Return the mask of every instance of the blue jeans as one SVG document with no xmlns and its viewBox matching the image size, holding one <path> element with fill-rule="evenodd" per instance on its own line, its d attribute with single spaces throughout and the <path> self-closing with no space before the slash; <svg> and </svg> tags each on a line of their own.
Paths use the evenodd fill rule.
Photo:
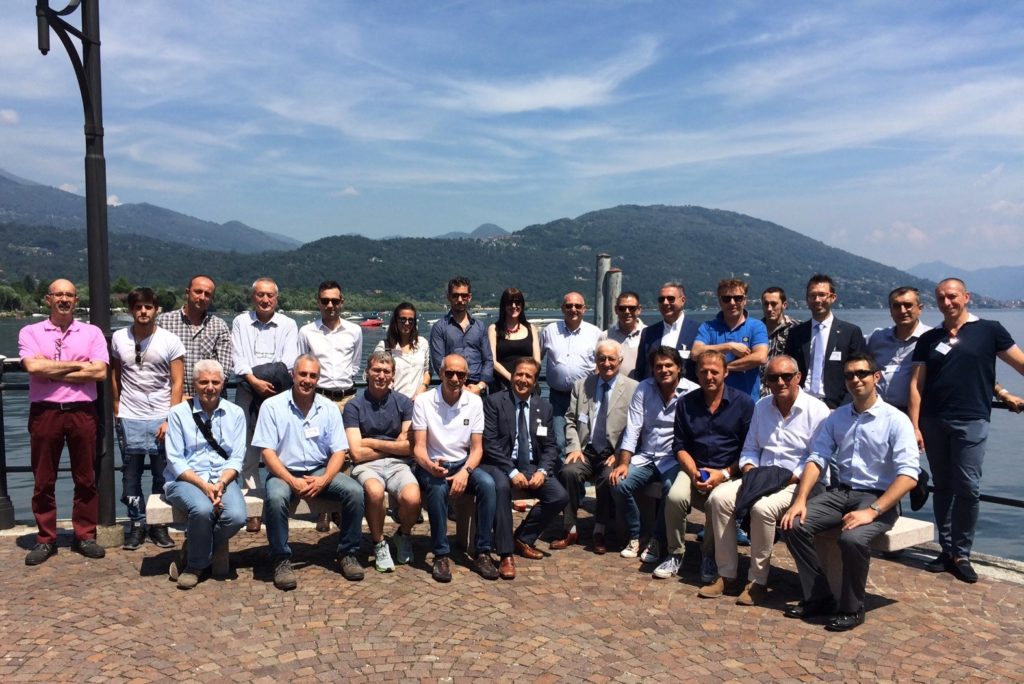
<svg viewBox="0 0 1024 684">
<path fill-rule="evenodd" d="M 174 481 L 167 485 L 164 497 L 173 507 L 185 511 L 188 516 L 186 526 L 187 542 L 187 567 L 197 570 L 207 568 L 211 563 L 213 550 L 236 534 L 246 524 L 246 507 L 243 495 L 236 481 L 232 481 L 225 489 L 222 498 L 222 511 L 215 513 L 211 501 L 201 489 L 193 484 L 182 481 Z"/>
<path fill-rule="evenodd" d="M 655 527 L 652 538 L 658 540 L 661 549 L 668 549 L 664 511 L 665 501 L 680 469 L 679 464 L 673 465 L 666 473 L 661 473 L 655 464 L 636 466 L 630 464 L 626 478 L 610 488 L 610 492 L 618 508 L 622 513 L 629 540 L 639 539 L 641 535 L 641 523 L 639 507 L 636 500 L 636 494 L 641 491 L 651 482 L 659 482 L 662 489 L 662 497 L 658 500 L 655 518 Z"/>
<path fill-rule="evenodd" d="M 985 420 L 945 420 L 928 416 L 921 416 L 920 423 L 933 483 L 933 507 L 940 547 L 951 557 L 970 557 L 980 506 L 980 489 L 982 474 L 982 466 L 990 423 Z"/>
<path fill-rule="evenodd" d="M 363 487 L 347 475 L 339 472 L 327 485 L 315 499 L 342 502 L 342 525 L 337 552 L 339 556 L 357 554 L 361 543 L 361 525 L 364 512 Z M 272 557 L 275 561 L 293 555 L 288 543 L 289 528 L 288 523 L 290 505 L 299 497 L 285 481 L 268 473 L 266 483 L 266 497 L 263 510 L 263 518 Z M 311 472 L 288 471 L 294 476 L 299 477 L 303 475 L 322 476 L 327 468 L 322 467 Z"/>
<path fill-rule="evenodd" d="M 556 442 L 558 446 L 559 462 L 559 471 L 561 465 L 565 460 L 566 442 L 565 431 L 566 424 L 565 415 L 568 410 L 571 399 L 571 393 L 567 393 L 551 390 L 549 393 L 549 401 L 553 410 L 552 428 Z M 558 472 L 553 474 L 557 476 Z"/>
<path fill-rule="evenodd" d="M 451 553 L 447 533 L 447 518 L 450 483 L 443 477 L 435 477 L 417 465 L 415 472 L 420 485 L 422 496 L 429 520 L 433 553 L 435 558 L 446 556 Z M 493 536 L 495 513 L 495 482 L 489 474 L 478 468 L 470 475 L 466 491 L 476 496 L 476 531 L 475 544 L 477 554 L 489 552 L 493 549 Z M 461 469 L 466 464 L 465 460 L 454 463 L 441 463 L 451 475 Z"/>
<path fill-rule="evenodd" d="M 160 425 L 164 422 L 163 418 L 148 420 L 123 418 L 116 421 L 117 437 L 122 454 L 123 467 L 122 476 L 122 501 L 126 506 L 128 516 L 133 525 L 145 523 L 145 497 L 142 492 L 142 475 L 148 455 L 152 482 L 151 493 L 159 494 L 164 491 L 166 459 L 164 441 L 156 439 L 156 433 Z"/>
</svg>

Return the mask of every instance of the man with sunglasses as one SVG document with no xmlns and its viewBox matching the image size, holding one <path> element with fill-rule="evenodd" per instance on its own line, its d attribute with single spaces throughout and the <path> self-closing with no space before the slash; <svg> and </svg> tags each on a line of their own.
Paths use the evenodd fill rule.
<svg viewBox="0 0 1024 684">
<path fill-rule="evenodd" d="M 186 301 L 180 310 L 161 312 L 156 319 L 156 324 L 178 336 L 186 350 L 184 376 L 185 399 L 192 392 L 194 384 L 193 370 L 196 362 L 203 359 L 216 359 L 227 372 L 232 368 L 232 346 L 229 327 L 224 320 L 209 312 L 214 300 L 216 288 L 215 282 L 209 276 L 198 274 L 192 277 L 185 292 Z"/>
<path fill-rule="evenodd" d="M 429 519 L 433 552 L 432 575 L 437 582 L 451 582 L 450 548 L 447 534 L 449 497 L 458 497 L 468 490 L 476 496 L 476 570 L 486 579 L 497 579 L 497 573 L 489 557 L 492 546 L 495 511 L 495 483 L 488 473 L 478 468 L 483 454 L 484 414 L 480 397 L 466 390 L 466 381 L 469 374 L 467 361 L 458 354 L 445 356 L 440 365 L 441 385 L 424 393 L 414 403 L 412 420 L 413 438 L 413 455 L 422 496 Z"/>
<path fill-rule="evenodd" d="M 684 376 L 692 381 L 696 381 L 696 368 L 691 353 L 700 325 L 686 316 L 684 311 L 686 295 L 683 285 L 677 282 L 667 282 L 660 288 L 657 300 L 662 320 L 644 329 L 641 334 L 638 350 L 638 362 L 634 372 L 634 379 L 641 381 L 651 376 L 651 369 L 648 362 L 651 353 L 656 347 L 667 346 L 676 349 L 684 362 Z"/>
<path fill-rule="evenodd" d="M 642 331 L 646 326 L 641 319 L 642 309 L 637 292 L 625 291 L 616 298 L 615 309 L 618 322 L 602 332 L 599 340 L 613 340 L 619 343 L 622 357 L 618 373 L 624 376 L 632 377 L 637 363 L 637 357 Z"/>
<path fill-rule="evenodd" d="M 99 505 L 95 481 L 95 458 L 98 421 L 95 404 L 98 382 L 105 380 L 109 359 L 104 335 L 98 327 L 77 321 L 73 314 L 78 300 L 75 284 L 63 278 L 50 283 L 46 297 L 50 312 L 47 319 L 24 327 L 19 331 L 18 344 L 22 364 L 29 376 L 29 412 L 28 427 L 34 485 L 31 503 L 38 530 L 36 543 L 25 559 L 26 566 L 39 565 L 57 553 L 57 517 L 55 487 L 62 450 L 67 444 L 74 487 L 72 522 L 74 533 L 73 550 L 89 558 L 103 558 L 106 551 L 95 541 Z"/>
<path fill-rule="evenodd" d="M 564 320 L 551 323 L 544 328 L 541 335 L 541 350 L 546 362 L 546 378 L 549 389 L 549 399 L 554 413 L 553 428 L 559 451 L 560 459 L 564 458 L 566 441 L 565 432 L 565 414 L 569 406 L 574 383 L 592 372 L 595 367 L 595 347 L 601 335 L 600 329 L 583 319 L 587 307 L 581 293 L 569 292 L 563 298 L 561 309 Z"/>
<path fill-rule="evenodd" d="M 767 583 L 777 524 L 792 502 L 803 467 L 802 463 L 821 424 L 831 413 L 824 403 L 800 389 L 800 375 L 796 362 L 790 357 L 781 354 L 768 363 L 764 381 L 771 394 L 756 403 L 738 463 L 742 477 L 722 483 L 708 500 L 707 510 L 714 532 L 715 559 L 721 584 L 734 583 L 739 568 L 736 535 L 724 533 L 733 529 L 738 517 L 749 515 L 750 545 L 750 565 L 746 584 L 736 601 L 738 605 L 752 606 L 762 604 L 767 596 Z M 713 597 L 722 594 L 712 590 Z"/>
<path fill-rule="evenodd" d="M 767 360 L 769 343 L 767 329 L 761 321 L 749 316 L 745 307 L 747 299 L 748 283 L 738 279 L 723 279 L 718 283 L 717 292 L 721 310 L 715 318 L 701 324 L 693 344 L 693 354 L 698 355 L 703 351 L 709 349 L 720 351 L 725 355 L 728 365 L 727 385 L 748 393 L 756 401 L 760 396 L 760 368 Z"/>
<path fill-rule="evenodd" d="M 829 631 L 847 631 L 864 623 L 864 598 L 870 560 L 870 543 L 874 538 L 892 528 L 899 515 L 897 504 L 916 484 L 919 472 L 919 452 L 910 418 L 883 400 L 876 391 L 882 373 L 872 357 L 866 353 L 857 351 L 845 359 L 843 375 L 852 403 L 838 407 L 823 422 L 812 442 L 792 504 L 781 520 L 780 527 L 787 531 L 787 545 L 796 562 L 804 600 L 784 611 L 786 617 L 802 619 L 829 618 L 825 628 Z M 842 579 L 838 605 L 831 590 L 814 545 L 815 534 L 834 528 L 841 528 L 837 544 L 842 558 Z M 830 463 L 834 463 L 837 477 L 830 490 L 812 497 L 811 493 Z"/>
<path fill-rule="evenodd" d="M 117 434 L 123 460 L 122 483 L 122 502 L 126 505 L 130 525 L 122 548 L 135 551 L 144 543 L 147 532 L 145 521 L 145 496 L 142 491 L 142 472 L 149 457 L 153 493 L 163 493 L 166 463 L 165 440 L 169 410 L 183 401 L 186 349 L 177 335 L 157 325 L 158 308 L 154 291 L 147 287 L 136 287 L 127 294 L 126 303 L 133 320 L 132 326 L 114 332 L 111 339 L 112 395 Z M 148 528 L 149 539 L 160 548 L 174 547 L 165 525 L 153 525 Z"/>
<path fill-rule="evenodd" d="M 466 389 L 477 396 L 484 395 L 493 377 L 493 359 L 485 325 L 469 313 L 469 304 L 472 300 L 471 284 L 468 278 L 457 276 L 448 281 L 447 294 L 450 310 L 432 326 L 429 339 L 431 369 L 439 375 L 445 358 L 449 355 L 457 354 L 465 360 L 468 370 Z"/>
<path fill-rule="evenodd" d="M 932 328 L 919 320 L 923 309 L 918 289 L 905 286 L 893 289 L 888 296 L 889 307 L 894 326 L 874 330 L 867 341 L 867 349 L 881 370 L 882 375 L 878 388 L 879 395 L 888 403 L 906 412 L 909 398 L 913 351 L 920 336 Z"/>
</svg>

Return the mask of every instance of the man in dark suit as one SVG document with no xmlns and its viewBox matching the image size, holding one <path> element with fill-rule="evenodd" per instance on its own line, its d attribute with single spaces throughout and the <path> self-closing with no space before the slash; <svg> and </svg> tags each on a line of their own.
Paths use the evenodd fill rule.
<svg viewBox="0 0 1024 684">
<path fill-rule="evenodd" d="M 553 410 L 547 401 L 533 394 L 541 367 L 534 359 L 527 357 L 518 360 L 512 374 L 510 390 L 489 396 L 484 404 L 484 454 L 480 468 L 491 476 L 495 482 L 496 508 L 494 527 L 495 548 L 501 557 L 499 573 L 503 579 L 515 579 L 513 552 L 534 560 L 543 558 L 543 553 L 535 547 L 536 540 L 549 523 L 567 504 L 569 495 L 554 476 L 558 461 L 558 449 L 552 429 Z M 513 487 L 532 492 L 539 500 L 513 534 L 512 526 L 511 491 Z"/>
<path fill-rule="evenodd" d="M 605 529 L 609 522 L 611 506 L 608 477 L 615 462 L 614 454 L 618 448 L 625 428 L 630 401 L 638 383 L 633 379 L 618 374 L 623 356 L 622 347 L 616 340 L 600 341 L 596 348 L 596 373 L 579 380 L 575 383 L 566 417 L 566 461 L 560 472 L 559 477 L 569 496 L 569 502 L 565 509 L 563 538 L 553 541 L 550 548 L 558 551 L 577 542 L 576 516 L 580 503 L 581 485 L 587 481 L 595 482 L 597 503 L 593 536 L 593 551 L 598 554 L 606 553 Z"/>
<path fill-rule="evenodd" d="M 862 332 L 858 326 L 834 317 L 831 311 L 836 299 L 835 284 L 830 276 L 816 273 L 808 282 L 806 292 L 807 304 L 812 316 L 811 320 L 798 324 L 790 331 L 784 352 L 796 360 L 802 377 L 804 390 L 825 402 L 831 410 L 850 400 L 843 376 L 844 365 L 850 355 L 865 351 L 866 345 Z"/>
<path fill-rule="evenodd" d="M 645 328 L 641 334 L 634 377 L 639 382 L 651 376 L 648 360 L 651 351 L 660 346 L 668 346 L 677 350 L 685 362 L 684 375 L 691 380 L 696 380 L 696 372 L 694 363 L 690 358 L 690 352 L 699 329 L 700 324 L 685 316 L 684 309 L 686 298 L 684 287 L 679 282 L 667 282 L 659 289 L 658 304 L 663 320 Z"/>
</svg>

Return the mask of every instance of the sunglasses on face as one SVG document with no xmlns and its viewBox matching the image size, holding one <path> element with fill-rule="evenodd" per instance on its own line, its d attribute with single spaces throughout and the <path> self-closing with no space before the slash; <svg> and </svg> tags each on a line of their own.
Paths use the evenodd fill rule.
<svg viewBox="0 0 1024 684">
<path fill-rule="evenodd" d="M 767 383 L 776 383 L 781 379 L 785 384 L 789 384 L 793 380 L 796 375 L 795 371 L 785 373 L 769 373 L 764 376 Z"/>
<path fill-rule="evenodd" d="M 635 313 L 639 309 L 638 305 L 620 305 L 616 307 L 617 312 L 628 313 Z"/>
<path fill-rule="evenodd" d="M 746 299 L 746 295 L 721 295 L 720 300 L 724 303 L 741 303 Z"/>
<path fill-rule="evenodd" d="M 658 296 L 658 303 L 674 303 L 676 300 L 676 296 Z"/>
<path fill-rule="evenodd" d="M 859 369 L 857 370 L 844 372 L 844 377 L 847 381 L 852 380 L 855 378 L 863 380 L 870 376 L 871 376 L 875 373 L 873 371 L 866 369 Z"/>
<path fill-rule="evenodd" d="M 448 379 L 454 379 L 465 380 L 468 376 L 468 371 L 444 370 L 443 372 L 444 376 Z"/>
<path fill-rule="evenodd" d="M 575 309 L 581 310 L 585 308 L 585 304 L 573 303 L 563 303 L 563 309 L 570 309 L 577 310 Z"/>
<path fill-rule="evenodd" d="M 322 306 L 329 306 L 327 305 L 339 306 L 342 301 L 340 298 L 332 298 L 322 297 L 318 299 Z"/>
<path fill-rule="evenodd" d="M 525 304 L 521 301 L 511 301 L 506 304 L 507 307 L 517 307 L 522 308 Z"/>
<path fill-rule="evenodd" d="M 468 299 L 471 297 L 471 293 L 449 293 L 449 298 L 454 299 Z"/>
<path fill-rule="evenodd" d="M 402 324 L 412 324 L 416 322 L 416 317 L 399 317 L 398 322 Z"/>
</svg>

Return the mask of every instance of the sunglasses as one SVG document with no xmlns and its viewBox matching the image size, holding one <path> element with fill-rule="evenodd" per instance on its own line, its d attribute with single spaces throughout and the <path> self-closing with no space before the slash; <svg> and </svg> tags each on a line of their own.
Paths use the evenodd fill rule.
<svg viewBox="0 0 1024 684">
<path fill-rule="evenodd" d="M 658 303 L 674 303 L 676 300 L 676 296 L 658 296 Z"/>
<path fill-rule="evenodd" d="M 55 356 L 54 360 L 59 361 L 61 360 L 61 356 L 63 344 L 63 339 L 59 338 L 55 340 Z"/>
<path fill-rule="evenodd" d="M 524 302 L 520 301 L 511 301 L 506 304 L 506 307 L 517 307 L 521 308 L 524 306 Z"/>
<path fill-rule="evenodd" d="M 634 313 L 640 308 L 639 305 L 621 305 L 616 307 L 617 311 L 625 313 Z"/>
<path fill-rule="evenodd" d="M 798 373 L 792 372 L 786 373 L 769 373 L 764 376 L 767 383 L 774 383 L 780 380 L 787 384 L 791 382 Z"/>
<path fill-rule="evenodd" d="M 135 362 L 137 366 L 141 367 L 143 364 L 143 350 L 141 345 L 139 342 L 135 342 L 134 348 L 135 350 Z"/>
<path fill-rule="evenodd" d="M 342 302 L 342 298 L 332 298 L 322 297 L 318 299 L 322 306 L 329 306 L 327 305 L 339 306 Z"/>
<path fill-rule="evenodd" d="M 746 299 L 746 295 L 722 295 L 718 298 L 724 303 L 741 303 Z"/>
<path fill-rule="evenodd" d="M 844 372 L 844 377 L 847 381 L 852 380 L 855 378 L 863 380 L 870 376 L 871 376 L 875 373 L 873 371 L 866 369 L 859 369 L 857 370 Z"/>
<path fill-rule="evenodd" d="M 402 324 L 412 324 L 416 322 L 416 317 L 398 317 L 398 322 Z"/>
<path fill-rule="evenodd" d="M 563 309 L 577 309 L 581 310 L 585 308 L 585 304 L 573 303 L 564 303 L 562 306 Z"/>
<path fill-rule="evenodd" d="M 471 293 L 449 293 L 448 298 L 461 300 L 462 299 L 468 299 L 472 297 Z"/>
<path fill-rule="evenodd" d="M 443 373 L 446 378 L 450 379 L 454 379 L 465 380 L 468 376 L 468 371 L 444 370 Z"/>
</svg>

